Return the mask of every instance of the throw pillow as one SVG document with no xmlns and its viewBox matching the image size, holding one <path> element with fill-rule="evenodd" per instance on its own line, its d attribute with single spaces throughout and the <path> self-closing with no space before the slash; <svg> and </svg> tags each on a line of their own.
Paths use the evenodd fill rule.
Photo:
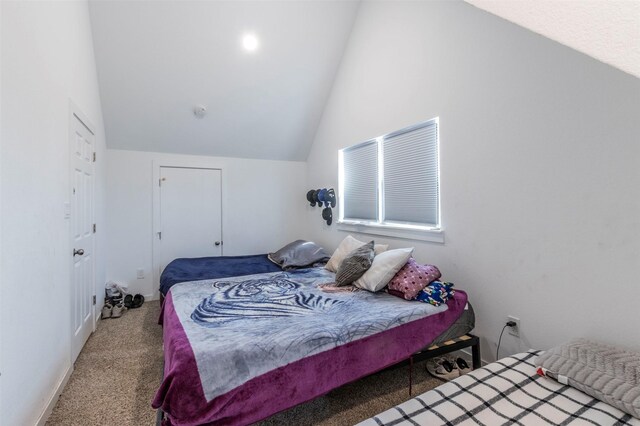
<svg viewBox="0 0 640 426">
<path fill-rule="evenodd" d="M 313 242 L 302 240 L 297 240 L 288 244 L 277 251 L 268 254 L 268 259 L 286 270 L 292 268 L 308 266 L 317 263 L 326 261 L 329 257 L 323 248 Z"/>
<path fill-rule="evenodd" d="M 371 266 L 364 274 L 364 275 L 354 282 L 354 286 L 370 291 L 375 292 L 384 288 L 394 276 L 407 262 L 413 252 L 413 248 L 403 248 L 386 251 L 376 256 L 375 256 Z"/>
<path fill-rule="evenodd" d="M 371 267 L 374 257 L 374 241 L 373 241 L 355 249 L 344 259 L 338 268 L 335 279 L 337 286 L 344 286 L 352 283 L 359 278 Z"/>
<path fill-rule="evenodd" d="M 535 364 L 539 367 L 538 373 L 552 378 L 563 384 L 573 387 L 597 399 L 613 406 L 635 417 L 640 418 L 640 352 L 629 351 L 621 347 L 613 346 L 584 339 L 576 339 L 546 351 L 535 360 Z"/>
<path fill-rule="evenodd" d="M 358 240 L 350 235 L 348 235 L 340 244 L 331 257 L 325 266 L 326 269 L 332 272 L 337 272 L 338 268 L 347 255 L 357 248 L 362 246 L 366 243 Z M 376 256 L 388 249 L 388 245 L 376 244 L 374 246 L 374 252 Z"/>
<path fill-rule="evenodd" d="M 428 285 L 418 293 L 416 300 L 428 303 L 434 306 L 439 306 L 447 301 L 454 296 L 455 292 L 453 288 L 454 283 L 435 281 Z"/>
<path fill-rule="evenodd" d="M 433 265 L 421 265 L 416 263 L 415 259 L 411 258 L 396 274 L 389 283 L 389 289 L 403 293 L 403 299 L 410 300 L 415 299 L 419 292 L 425 288 L 428 284 L 440 278 L 441 274 L 437 267 Z"/>
</svg>

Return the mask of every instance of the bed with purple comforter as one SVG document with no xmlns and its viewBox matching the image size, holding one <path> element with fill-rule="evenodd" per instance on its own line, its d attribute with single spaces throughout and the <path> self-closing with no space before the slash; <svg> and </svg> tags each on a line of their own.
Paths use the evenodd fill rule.
<svg viewBox="0 0 640 426">
<path fill-rule="evenodd" d="M 334 274 L 322 268 L 311 268 L 302 271 L 273 273 L 176 284 L 168 292 L 163 306 L 164 346 L 165 364 L 163 380 L 153 402 L 153 407 L 162 409 L 171 425 L 230 424 L 250 424 L 283 410 L 322 395 L 337 387 L 371 374 L 403 360 L 428 345 L 460 317 L 467 302 L 466 294 L 459 290 L 447 304 L 437 307 L 424 303 L 404 300 L 384 293 L 363 292 L 325 293 L 317 286 L 334 281 Z"/>
</svg>

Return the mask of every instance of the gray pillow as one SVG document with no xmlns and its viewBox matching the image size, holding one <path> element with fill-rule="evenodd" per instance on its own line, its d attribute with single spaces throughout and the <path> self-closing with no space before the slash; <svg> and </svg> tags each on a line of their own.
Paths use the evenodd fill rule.
<svg viewBox="0 0 640 426">
<path fill-rule="evenodd" d="M 589 395 L 613 406 L 635 417 L 640 418 L 640 353 L 627 351 L 618 347 L 598 343 L 583 339 L 577 339 L 565 344 L 554 348 L 544 353 L 537 358 L 536 365 L 540 367 L 545 375 L 576 388 Z"/>
<path fill-rule="evenodd" d="M 342 286 L 350 284 L 362 276 L 371 266 L 375 255 L 374 252 L 374 240 L 364 245 L 355 249 L 347 255 L 338 268 L 335 280 L 337 286 Z"/>
<path fill-rule="evenodd" d="M 268 259 L 285 269 L 297 268 L 309 266 L 315 263 L 324 262 L 328 261 L 329 256 L 323 248 L 313 242 L 302 240 L 297 240 L 288 244 L 277 251 L 268 254 Z"/>
</svg>

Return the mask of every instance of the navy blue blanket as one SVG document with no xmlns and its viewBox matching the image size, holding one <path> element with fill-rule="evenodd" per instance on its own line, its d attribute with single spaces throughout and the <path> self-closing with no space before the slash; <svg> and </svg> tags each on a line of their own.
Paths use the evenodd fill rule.
<svg viewBox="0 0 640 426">
<path fill-rule="evenodd" d="M 280 267 L 269 260 L 266 254 L 258 255 L 232 256 L 207 257 L 199 258 L 179 258 L 174 260 L 168 264 L 162 273 L 160 279 L 160 290 L 163 295 L 166 295 L 170 288 L 177 283 L 210 279 L 214 279 L 273 272 L 282 271 Z"/>
</svg>

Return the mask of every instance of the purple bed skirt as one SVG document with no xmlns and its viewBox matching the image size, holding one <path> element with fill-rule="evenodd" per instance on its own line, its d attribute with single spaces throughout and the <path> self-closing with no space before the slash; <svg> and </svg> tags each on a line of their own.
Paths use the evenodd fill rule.
<svg viewBox="0 0 640 426">
<path fill-rule="evenodd" d="M 261 420 L 281 411 L 323 395 L 336 388 L 376 372 L 406 359 L 414 353 L 426 347 L 460 317 L 467 302 L 467 294 L 457 289 L 454 297 L 447 302 L 448 309 L 441 313 L 422 318 L 305 358 L 256 377 L 227 393 L 207 402 L 203 392 L 193 351 L 176 313 L 169 293 L 164 302 L 161 317 L 163 323 L 165 368 L 163 381 L 152 403 L 154 409 L 162 408 L 168 418 L 168 424 L 177 426 L 200 425 L 247 425 Z"/>
</svg>

